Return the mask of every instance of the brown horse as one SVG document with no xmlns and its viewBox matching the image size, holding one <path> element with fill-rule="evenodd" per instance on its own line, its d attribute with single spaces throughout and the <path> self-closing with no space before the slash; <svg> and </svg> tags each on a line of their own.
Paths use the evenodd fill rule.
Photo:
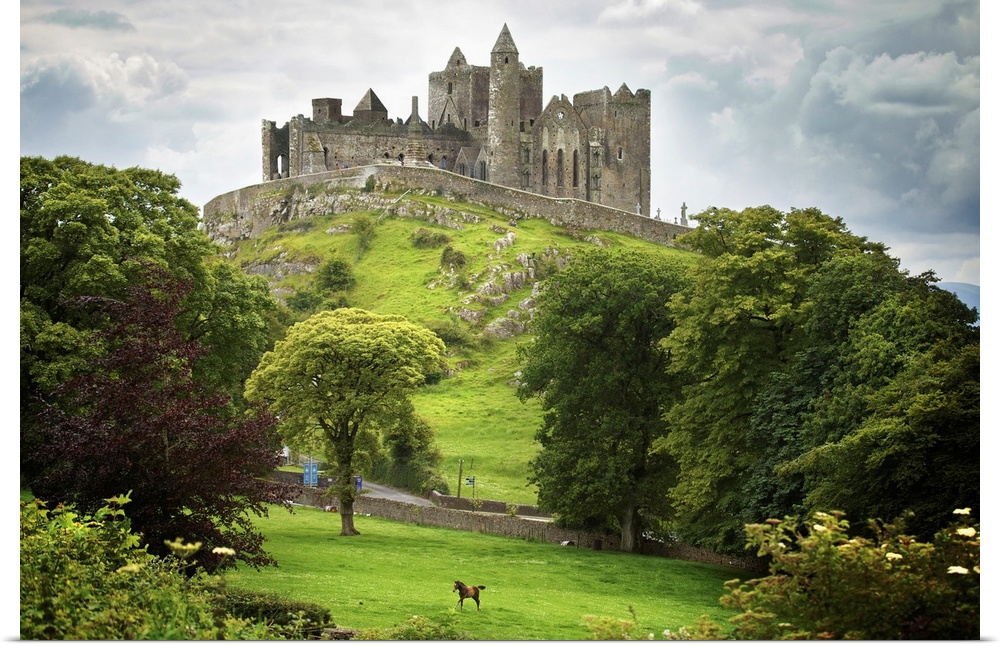
<svg viewBox="0 0 1000 647">
<path fill-rule="evenodd" d="M 479 595 L 480 591 L 486 589 L 486 585 L 472 586 L 466 585 L 460 581 L 456 580 L 452 591 L 458 591 L 459 595 L 459 602 L 455 605 L 464 608 L 464 599 L 469 598 L 474 600 L 477 606 L 477 611 L 480 610 L 480 604 Z"/>
</svg>

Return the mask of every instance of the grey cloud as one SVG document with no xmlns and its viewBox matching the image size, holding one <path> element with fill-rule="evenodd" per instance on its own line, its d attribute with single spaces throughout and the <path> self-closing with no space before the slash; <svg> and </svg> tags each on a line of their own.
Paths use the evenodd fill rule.
<svg viewBox="0 0 1000 647">
<path fill-rule="evenodd" d="M 22 142 L 49 135 L 54 127 L 58 127 L 67 120 L 70 115 L 82 112 L 93 106 L 96 102 L 95 94 L 91 85 L 79 75 L 73 66 L 62 64 L 57 66 L 36 67 L 22 72 L 20 82 L 20 96 L 21 136 Z"/>
<path fill-rule="evenodd" d="M 118 12 L 102 11 L 94 11 L 62 8 L 38 17 L 35 21 L 50 24 L 54 24 L 72 28 L 88 28 L 101 30 L 130 31 L 136 29 L 126 17 Z"/>
<path fill-rule="evenodd" d="M 932 54 L 922 51 L 893 57 L 883 54 L 871 60 L 850 53 L 846 47 L 830 52 L 821 68 L 839 103 L 863 111 L 905 118 L 944 115 L 979 105 L 979 58 L 974 56 L 960 61 L 954 53 Z"/>
</svg>

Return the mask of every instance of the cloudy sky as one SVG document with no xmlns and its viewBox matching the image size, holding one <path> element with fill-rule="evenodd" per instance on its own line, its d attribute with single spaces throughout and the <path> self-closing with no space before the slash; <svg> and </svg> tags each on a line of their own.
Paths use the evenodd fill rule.
<svg viewBox="0 0 1000 647">
<path fill-rule="evenodd" d="M 711 206 L 738 209 L 765 204 L 778 208 L 814 207 L 844 219 L 851 231 L 885 243 L 912 274 L 932 269 L 942 280 L 980 284 L 980 6 L 976 0 L 503 0 L 353 0 L 212 1 L 23 0 L 20 5 L 20 154 L 50 157 L 65 154 L 121 168 L 137 165 L 170 172 L 182 180 L 182 196 L 201 206 L 216 195 L 261 181 L 260 123 L 263 118 L 283 123 L 296 114 L 310 115 L 313 97 L 340 97 L 348 113 L 371 87 L 395 118 L 409 116 L 411 96 L 418 96 L 421 115 L 426 119 L 427 73 L 443 69 L 455 46 L 474 64 L 485 65 L 502 26 L 507 23 L 525 65 L 543 66 L 546 97 L 608 87 L 652 91 L 652 206 L 671 220 L 686 202 L 689 217 Z"/>
</svg>

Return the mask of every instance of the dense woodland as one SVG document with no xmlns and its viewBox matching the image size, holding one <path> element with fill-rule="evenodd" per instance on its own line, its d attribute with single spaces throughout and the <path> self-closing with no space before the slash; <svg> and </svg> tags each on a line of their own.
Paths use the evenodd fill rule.
<svg viewBox="0 0 1000 647">
<path fill-rule="evenodd" d="M 881 244 L 853 235 L 842 220 L 809 208 L 780 211 L 767 206 L 734 211 L 713 208 L 696 216 L 699 226 L 679 242 L 699 255 L 687 264 L 654 252 L 596 247 L 545 273 L 536 315 L 520 344 L 521 399 L 539 401 L 544 413 L 530 475 L 540 505 L 558 515 L 560 524 L 621 532 L 623 549 L 638 549 L 642 540 L 682 541 L 727 552 L 745 549 L 745 525 L 822 510 L 839 510 L 852 520 L 908 518 L 909 531 L 927 539 L 949 522 L 953 509 L 979 507 L 979 331 L 977 315 L 927 274 L 910 277 Z M 442 349 L 448 340 L 400 320 L 378 321 L 384 342 L 353 345 L 321 299 L 294 309 L 272 297 L 268 284 L 224 260 L 198 227 L 198 209 L 178 196 L 177 178 L 144 168 L 116 169 L 65 158 L 21 158 L 20 299 L 21 479 L 38 497 L 98 510 L 107 498 L 131 492 L 126 512 L 154 548 L 177 536 L 238 547 L 242 560 L 263 565 L 269 560 L 251 518 L 283 493 L 257 479 L 277 463 L 276 452 L 295 424 L 301 432 L 335 406 L 351 452 L 386 452 L 393 460 L 435 466 L 432 432 L 407 402 L 406 392 L 441 377 Z M 326 376 L 340 370 L 358 380 L 331 401 L 312 403 L 295 418 L 273 391 L 291 371 L 316 370 L 309 360 L 278 370 L 283 338 L 296 333 L 301 349 L 329 334 Z M 351 288 L 350 263 L 327 264 L 318 279 L 331 295 Z M 305 444 L 344 457 L 335 434 L 311 434 Z M 382 361 L 403 347 L 414 360 L 404 365 Z M 359 235 L 374 236 L 373 221 L 359 219 Z M 354 308 L 344 322 L 371 319 Z"/>
</svg>

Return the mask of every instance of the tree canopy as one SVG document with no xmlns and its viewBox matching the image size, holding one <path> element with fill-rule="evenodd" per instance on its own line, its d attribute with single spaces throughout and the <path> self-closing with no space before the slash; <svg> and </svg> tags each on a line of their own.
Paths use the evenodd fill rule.
<svg viewBox="0 0 1000 647">
<path fill-rule="evenodd" d="M 85 367 L 93 352 L 90 333 L 106 325 L 101 319 L 82 319 L 79 311 L 66 305 L 80 296 L 120 299 L 154 266 L 191 286 L 178 314 L 178 324 L 188 339 L 199 339 L 209 351 L 198 359 L 197 378 L 224 385 L 232 396 L 242 395 L 242 383 L 272 340 L 267 320 L 277 305 L 264 278 L 248 276 L 215 258 L 215 248 L 199 225 L 198 208 L 176 195 L 181 185 L 174 176 L 143 168 L 119 169 L 88 163 L 74 157 L 22 157 L 20 184 L 20 279 L 22 412 L 30 415 L 31 405 L 23 396 L 55 387 Z"/>
<path fill-rule="evenodd" d="M 300 449 L 319 451 L 335 463 L 337 472 L 337 493 L 341 502 L 342 535 L 359 534 L 353 523 L 354 484 L 354 457 L 357 447 L 401 409 L 408 411 L 406 395 L 426 382 L 425 377 L 442 372 L 445 359 L 445 345 L 434 333 L 399 316 L 377 314 L 358 309 L 347 308 L 318 313 L 290 327 L 285 338 L 277 342 L 273 351 L 266 353 L 247 383 L 246 394 L 249 401 L 263 401 L 279 419 L 279 430 L 287 444 Z"/>
<path fill-rule="evenodd" d="M 26 421 L 29 440 L 22 448 L 22 473 L 35 496 L 53 503 L 75 503 L 83 512 L 94 512 L 119 493 L 132 493 L 126 511 L 154 554 L 168 554 L 163 540 L 203 541 L 208 548 L 223 546 L 237 551 L 237 558 L 257 567 L 275 562 L 263 549 L 263 538 L 253 527 L 251 516 L 267 514 L 267 504 L 283 501 L 282 486 L 263 479 L 278 463 L 279 445 L 272 416 L 263 410 L 238 413 L 220 388 L 210 389 L 192 379 L 192 365 L 203 349 L 198 341 L 186 341 L 175 324 L 184 292 L 182 283 L 163 277 L 145 280 L 128 289 L 122 299 L 81 298 L 70 304 L 110 321 L 96 342 L 102 349 L 80 373 L 54 389 L 40 402 L 37 415 Z M 208 550 L 200 562 L 208 569 L 214 568 L 219 557 Z"/>
<path fill-rule="evenodd" d="M 655 451 L 655 442 L 669 434 L 663 416 L 679 392 L 680 378 L 668 371 L 669 355 L 658 343 L 671 332 L 675 323 L 664 305 L 684 283 L 684 266 L 661 255 L 598 250 L 574 258 L 565 268 L 545 283 L 530 330 L 534 340 L 521 349 L 523 366 L 519 397 L 539 397 L 546 415 L 536 437 L 542 448 L 531 464 L 531 481 L 539 486 L 538 504 L 560 515 L 561 522 L 580 527 L 619 529 L 623 550 L 634 550 L 643 520 L 665 515 L 666 491 L 676 477 L 674 461 L 665 453 Z"/>
<path fill-rule="evenodd" d="M 677 509 L 676 525 L 686 538 L 716 548 L 739 548 L 744 524 L 817 508 L 845 510 L 857 518 L 892 518 L 910 509 L 926 512 L 924 531 L 935 528 L 950 509 L 978 504 L 978 470 L 978 331 L 975 314 L 951 294 L 934 287 L 932 274 L 909 277 L 881 245 L 849 233 L 842 221 L 810 208 L 783 213 L 768 206 L 735 211 L 713 209 L 698 216 L 699 228 L 681 239 L 703 254 L 688 288 L 673 297 L 668 307 L 677 324 L 665 343 L 673 358 L 670 369 L 688 375 L 683 397 L 666 415 L 672 432 L 663 445 L 680 463 L 680 477 L 670 496 Z"/>
</svg>

